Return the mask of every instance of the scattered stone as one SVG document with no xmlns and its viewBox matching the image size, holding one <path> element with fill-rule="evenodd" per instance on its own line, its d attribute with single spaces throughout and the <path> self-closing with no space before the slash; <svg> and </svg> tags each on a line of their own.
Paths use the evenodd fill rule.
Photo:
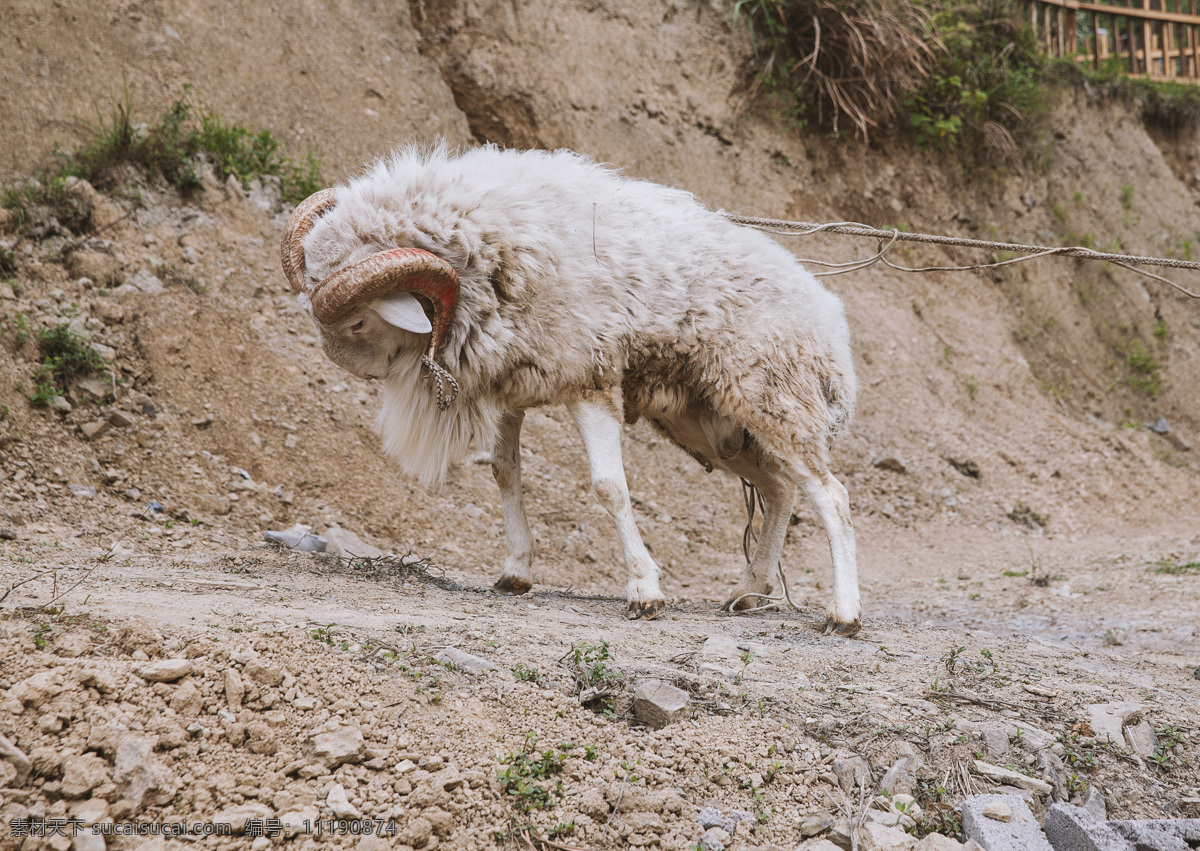
<svg viewBox="0 0 1200 851">
<path fill-rule="evenodd" d="M 1095 704 L 1087 706 L 1089 723 L 1097 739 L 1107 737 L 1112 743 L 1123 747 L 1125 743 L 1123 731 L 1124 726 L 1139 724 L 1142 719 L 1142 707 L 1138 704 L 1130 702 L 1113 702 L 1115 703 Z"/>
<path fill-rule="evenodd" d="M 200 715 L 203 709 L 204 703 L 203 695 L 197 686 L 189 681 L 180 686 L 171 697 L 169 705 L 177 714 L 186 718 L 194 718 Z"/>
<path fill-rule="evenodd" d="M 1086 791 L 1084 801 L 1082 806 L 1086 810 L 1098 821 L 1107 821 L 1107 805 L 1105 800 L 1101 793 L 1093 786 L 1089 786 Z"/>
<path fill-rule="evenodd" d="M 660 729 L 681 718 L 685 715 L 690 697 L 687 692 L 659 680 L 650 680 L 640 684 L 634 692 L 632 711 L 641 723 L 652 729 Z"/>
<path fill-rule="evenodd" d="M 80 380 L 76 385 L 77 389 L 90 396 L 97 401 L 102 402 L 107 401 L 113 394 L 111 381 L 100 377 L 92 376 Z"/>
<path fill-rule="evenodd" d="M 232 502 L 226 497 L 212 494 L 201 494 L 195 498 L 196 507 L 203 512 L 219 516 L 224 516 L 230 514 Z"/>
<path fill-rule="evenodd" d="M 982 727 L 981 734 L 987 755 L 992 758 L 998 759 L 1006 755 L 1009 749 L 1010 739 L 1008 732 L 1001 725 L 989 724 Z"/>
<path fill-rule="evenodd" d="M 96 440 L 108 432 L 110 428 L 110 424 L 105 420 L 100 420 L 92 422 L 81 424 L 79 429 L 87 440 Z"/>
<path fill-rule="evenodd" d="M 453 664 L 456 668 L 473 673 L 481 673 L 498 669 L 496 665 L 482 658 L 456 648 L 446 648 L 435 655 L 435 660 L 440 662 Z"/>
<path fill-rule="evenodd" d="M 860 847 L 877 851 L 907 851 L 915 846 L 917 842 L 916 838 L 899 828 L 868 821 L 863 826 L 863 842 Z"/>
<path fill-rule="evenodd" d="M 17 783 L 23 783 L 30 773 L 33 767 L 30 759 L 12 742 L 2 734 L 0 734 L 0 760 L 12 765 L 16 772 Z"/>
<path fill-rule="evenodd" d="M 378 558 L 383 555 L 383 551 L 378 548 L 363 541 L 353 532 L 336 525 L 332 525 L 325 531 L 323 536 L 327 542 L 327 552 L 349 558 L 357 557 Z"/>
<path fill-rule="evenodd" d="M 1057 851 L 1132 851 L 1132 846 L 1127 840 L 1106 824 L 1095 819 L 1087 810 L 1066 803 L 1055 803 L 1048 811 L 1044 821 L 1045 834 Z"/>
<path fill-rule="evenodd" d="M 807 838 L 817 836 L 829 830 L 834 825 L 835 820 L 834 816 L 828 813 L 823 812 L 807 816 L 800 822 L 799 829 L 802 837 Z"/>
<path fill-rule="evenodd" d="M 976 759 L 973 764 L 977 773 L 990 779 L 1027 789 L 1041 795 L 1047 795 L 1051 793 L 1053 787 L 1047 782 L 1004 768 L 980 761 Z"/>
<path fill-rule="evenodd" d="M 279 666 L 272 663 L 265 662 L 258 658 L 253 658 L 245 663 L 244 672 L 250 679 L 259 684 L 272 687 L 279 686 L 285 678 L 285 671 Z"/>
<path fill-rule="evenodd" d="M 863 757 L 856 755 L 848 758 L 837 759 L 833 760 L 833 771 L 842 790 L 848 794 L 852 793 L 856 787 L 869 788 L 871 781 L 871 774 L 869 765 Z"/>
<path fill-rule="evenodd" d="M 174 775 L 153 753 L 154 746 L 151 740 L 134 735 L 127 735 L 118 743 L 114 763 L 113 779 L 124 800 L 129 802 L 136 812 L 148 805 L 163 805 L 174 799 L 179 784 Z"/>
<path fill-rule="evenodd" d="M 731 835 L 723 829 L 719 827 L 712 827 L 705 831 L 698 841 L 698 847 L 704 851 L 724 851 L 726 844 L 732 840 Z"/>
<path fill-rule="evenodd" d="M 1147 759 L 1154 754 L 1158 747 L 1158 740 L 1149 721 L 1143 720 L 1138 723 L 1124 728 L 1124 736 L 1129 747 L 1139 754 L 1143 759 Z"/>
<path fill-rule="evenodd" d="M 147 294 L 156 294 L 162 292 L 164 288 L 162 280 L 146 269 L 141 269 L 133 275 L 129 282 L 140 291 Z"/>
<path fill-rule="evenodd" d="M 93 498 L 97 495 L 97 491 L 95 487 L 76 484 L 69 484 L 68 488 L 73 495 L 79 498 L 89 499 Z"/>
<path fill-rule="evenodd" d="M 132 670 L 135 674 L 148 682 L 173 682 L 193 673 L 194 669 L 191 660 L 184 659 L 167 659 L 138 666 Z"/>
<path fill-rule="evenodd" d="M 119 428 L 127 428 L 136 425 L 136 422 L 131 415 L 124 411 L 117 409 L 113 409 L 108 412 L 107 417 L 108 422 L 114 427 Z"/>
<path fill-rule="evenodd" d="M 216 824 L 229 824 L 232 832 L 236 834 L 245 833 L 247 820 L 256 819 L 262 820 L 272 817 L 273 811 L 267 806 L 257 802 L 248 802 L 218 812 L 211 821 Z"/>
<path fill-rule="evenodd" d="M 984 805 L 981 814 L 985 817 L 1004 822 L 1010 822 L 1012 819 L 1012 812 L 1006 803 L 1001 800 L 994 800 Z"/>
<path fill-rule="evenodd" d="M 300 552 L 325 552 L 327 548 L 326 538 L 313 534 L 307 530 L 294 528 L 290 530 L 282 531 L 267 530 L 263 534 L 264 540 Z"/>
<path fill-rule="evenodd" d="M 963 844 L 952 838 L 939 833 L 929 833 L 914 846 L 914 851 L 962 851 L 964 848 Z"/>
<path fill-rule="evenodd" d="M 1014 796 L 990 795 L 974 795 L 966 799 L 961 806 L 964 833 L 967 838 L 976 842 L 986 851 L 1052 851 L 1052 847 L 1043 834 L 1036 820 L 1023 800 Z M 1002 803 L 1009 809 L 1010 821 L 1001 821 L 984 816 L 983 809 L 996 802 Z"/>
<path fill-rule="evenodd" d="M 901 458 L 894 452 L 888 451 L 875 456 L 872 460 L 872 464 L 877 468 L 903 474 L 907 472 L 906 466 Z"/>
<path fill-rule="evenodd" d="M 345 763 L 361 761 L 365 742 L 361 729 L 352 725 L 341 726 L 340 724 L 332 729 L 327 729 L 323 731 L 319 728 L 309 739 L 307 743 L 308 753 L 327 767 L 333 769 Z M 339 724 L 336 720 L 330 724 Z"/>
<path fill-rule="evenodd" d="M 63 762 L 63 778 L 59 792 L 67 799 L 82 798 L 94 789 L 109 781 L 108 762 L 93 753 L 69 757 Z"/>
<path fill-rule="evenodd" d="M 330 789 L 326 798 L 326 802 L 337 818 L 361 818 L 361 813 L 350 803 L 345 789 L 341 784 L 335 783 Z"/>
</svg>

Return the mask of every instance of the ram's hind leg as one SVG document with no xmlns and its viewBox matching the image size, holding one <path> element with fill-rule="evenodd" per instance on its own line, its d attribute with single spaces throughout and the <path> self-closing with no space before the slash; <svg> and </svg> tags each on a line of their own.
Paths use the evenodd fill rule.
<svg viewBox="0 0 1200 851">
<path fill-rule="evenodd" d="M 775 581 L 785 541 L 796 489 L 795 484 L 781 472 L 771 459 L 764 459 L 767 470 L 758 465 L 752 470 L 738 472 L 755 486 L 763 496 L 764 518 L 756 547 L 744 578 L 735 588 L 722 608 L 726 610 L 742 610 L 767 605 L 770 597 L 782 593 L 783 588 L 776 587 Z"/>
<path fill-rule="evenodd" d="M 627 588 L 628 613 L 631 618 L 653 618 L 665 610 L 665 600 L 659 586 L 659 568 L 648 553 L 634 522 L 621 453 L 621 424 L 618 401 L 606 394 L 597 393 L 568 406 L 584 442 L 589 460 L 592 484 L 600 503 L 614 518 L 621 540 L 629 577 Z"/>
<path fill-rule="evenodd" d="M 500 491 L 505 528 L 507 553 L 502 573 L 493 590 L 509 594 L 525 594 L 533 585 L 531 566 L 534 550 L 534 542 L 525 511 L 521 482 L 520 449 L 520 434 L 524 413 L 519 411 L 506 414 L 501 421 L 493 453 L 492 470 Z"/>
</svg>

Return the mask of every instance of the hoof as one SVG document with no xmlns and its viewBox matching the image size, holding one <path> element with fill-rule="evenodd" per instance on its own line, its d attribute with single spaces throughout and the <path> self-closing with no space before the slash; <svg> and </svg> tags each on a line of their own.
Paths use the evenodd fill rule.
<svg viewBox="0 0 1200 851">
<path fill-rule="evenodd" d="M 833 620 L 827 620 L 823 632 L 826 635 L 834 634 L 843 637 L 853 637 L 861 630 L 861 620 L 857 619 L 850 623 L 840 623 Z"/>
<path fill-rule="evenodd" d="M 665 611 L 665 600 L 657 599 L 658 600 L 638 601 L 634 601 L 630 602 L 627 610 L 627 617 L 630 619 L 643 619 L 648 620 L 655 619 Z"/>
<path fill-rule="evenodd" d="M 521 595 L 527 593 L 532 587 L 532 582 L 524 579 L 503 576 L 493 585 L 493 591 L 503 594 L 512 595 Z"/>
</svg>

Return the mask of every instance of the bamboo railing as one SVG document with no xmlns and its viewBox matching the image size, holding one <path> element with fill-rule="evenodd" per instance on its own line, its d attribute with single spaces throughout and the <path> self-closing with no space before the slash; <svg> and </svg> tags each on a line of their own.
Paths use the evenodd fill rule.
<svg viewBox="0 0 1200 851">
<path fill-rule="evenodd" d="M 1140 4 L 1135 6 L 1073 0 L 1019 0 L 1039 40 L 1050 55 L 1071 57 L 1077 62 L 1098 69 L 1111 57 L 1118 57 L 1126 73 L 1157 79 L 1200 83 L 1200 0 L 1129 0 Z"/>
</svg>

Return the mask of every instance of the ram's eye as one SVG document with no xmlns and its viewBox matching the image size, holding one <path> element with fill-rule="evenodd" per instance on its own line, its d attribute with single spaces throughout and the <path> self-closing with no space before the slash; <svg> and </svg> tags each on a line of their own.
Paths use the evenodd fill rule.
<svg viewBox="0 0 1200 851">
<path fill-rule="evenodd" d="M 364 326 L 364 320 L 360 320 L 354 325 L 349 329 L 353 333 L 358 333 L 362 331 Z"/>
</svg>

